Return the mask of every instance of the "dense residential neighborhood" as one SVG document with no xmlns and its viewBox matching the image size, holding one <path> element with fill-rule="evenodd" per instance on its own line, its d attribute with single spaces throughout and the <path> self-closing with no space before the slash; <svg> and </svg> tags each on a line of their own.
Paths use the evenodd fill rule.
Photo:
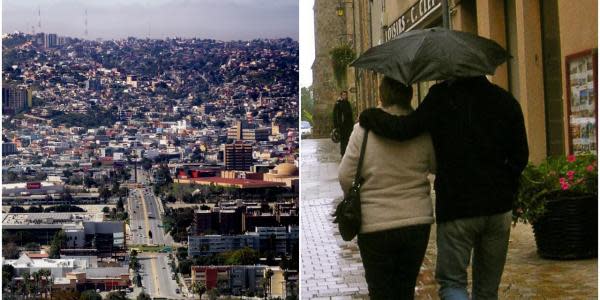
<svg viewBox="0 0 600 300">
<path fill-rule="evenodd" d="M 294 299 L 298 298 L 299 216 L 298 42 L 289 38 L 236 41 L 173 38 L 159 39 L 86 40 L 49 33 L 29 34 L 17 32 L 3 35 L 2 96 L 3 295 L 13 300 L 25 297 L 47 299 L 99 299 L 86 297 L 96 294 L 107 299 L 117 295 L 133 299 L 185 299 L 193 297 L 243 296 Z"/>
</svg>

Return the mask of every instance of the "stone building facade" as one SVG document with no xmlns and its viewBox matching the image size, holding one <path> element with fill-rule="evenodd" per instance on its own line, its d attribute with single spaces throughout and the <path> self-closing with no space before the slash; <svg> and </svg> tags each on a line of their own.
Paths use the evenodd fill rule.
<svg viewBox="0 0 600 300">
<path fill-rule="evenodd" d="M 469 32 L 492 39 L 508 50 L 512 56 L 508 62 L 500 66 L 489 80 L 511 92 L 520 103 L 524 114 L 530 148 L 530 159 L 536 163 L 548 156 L 575 153 L 580 149 L 597 152 L 597 36 L 597 0 L 570 1 L 566 0 L 448 0 L 450 13 L 449 21 L 451 29 Z M 410 30 L 442 26 L 442 0 L 347 0 L 335 4 L 344 6 L 347 37 L 358 56 L 370 48 L 381 44 L 403 32 Z M 379 76 L 370 71 L 348 68 L 350 96 L 359 112 L 365 108 L 377 105 Z M 417 107 L 435 82 L 423 82 L 414 85 L 413 107 Z M 335 12 L 324 15 L 314 15 L 337 20 Z M 319 27 L 316 27 L 316 39 L 325 38 Z M 326 24 L 324 20 L 315 18 L 317 24 Z M 577 109 L 588 110 L 583 116 Z M 580 122 L 587 122 L 585 126 Z"/>
<path fill-rule="evenodd" d="M 338 8 L 340 4 L 338 1 L 324 0 L 315 0 L 314 5 L 315 50 L 315 59 L 312 66 L 313 78 L 313 93 L 314 105 L 313 116 L 314 120 L 313 129 L 313 137 L 328 137 L 333 126 L 331 117 L 334 104 L 340 92 L 334 79 L 330 56 L 330 52 L 333 48 L 348 42 L 345 17 L 338 15 Z"/>
</svg>

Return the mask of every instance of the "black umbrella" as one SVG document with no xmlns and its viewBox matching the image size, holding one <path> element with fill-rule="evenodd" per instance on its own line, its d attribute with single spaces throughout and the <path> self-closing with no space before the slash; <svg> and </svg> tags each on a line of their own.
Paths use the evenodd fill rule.
<svg viewBox="0 0 600 300">
<path fill-rule="evenodd" d="M 419 81 L 442 80 L 460 77 L 467 77 L 494 74 L 496 68 L 509 57 L 508 53 L 494 41 L 468 33 L 440 28 L 433 28 L 421 30 L 414 30 L 400 35 L 395 39 L 378 46 L 369 49 L 350 65 L 355 67 L 369 69 L 385 75 L 408 85 Z"/>
</svg>

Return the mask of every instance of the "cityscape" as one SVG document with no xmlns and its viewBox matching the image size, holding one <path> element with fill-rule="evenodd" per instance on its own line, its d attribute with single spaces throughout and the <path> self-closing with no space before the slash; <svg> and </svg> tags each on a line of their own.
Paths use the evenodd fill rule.
<svg viewBox="0 0 600 300">
<path fill-rule="evenodd" d="M 290 38 L 225 41 L 191 38 L 90 40 L 45 33 L 16 32 L 3 35 L 2 137 L 3 259 L 3 299 L 186 299 L 195 297 L 215 299 L 220 296 L 294 299 L 298 298 L 299 222 L 298 42 Z"/>
</svg>

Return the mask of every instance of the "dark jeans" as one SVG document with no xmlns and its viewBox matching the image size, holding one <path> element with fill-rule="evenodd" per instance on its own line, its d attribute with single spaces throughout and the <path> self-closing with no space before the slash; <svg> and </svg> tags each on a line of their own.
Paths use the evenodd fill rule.
<svg viewBox="0 0 600 300">
<path fill-rule="evenodd" d="M 404 227 L 396 229 L 358 235 L 358 244 L 365 271 L 366 280 L 368 284 L 369 295 L 371 300 L 386 299 L 414 299 L 416 281 L 425 253 L 429 239 L 431 224 Z"/>
<path fill-rule="evenodd" d="M 345 153 L 347 146 L 347 145 L 349 141 L 350 136 L 349 134 L 347 135 L 341 135 L 340 138 L 340 151 L 342 158 Z"/>
</svg>

